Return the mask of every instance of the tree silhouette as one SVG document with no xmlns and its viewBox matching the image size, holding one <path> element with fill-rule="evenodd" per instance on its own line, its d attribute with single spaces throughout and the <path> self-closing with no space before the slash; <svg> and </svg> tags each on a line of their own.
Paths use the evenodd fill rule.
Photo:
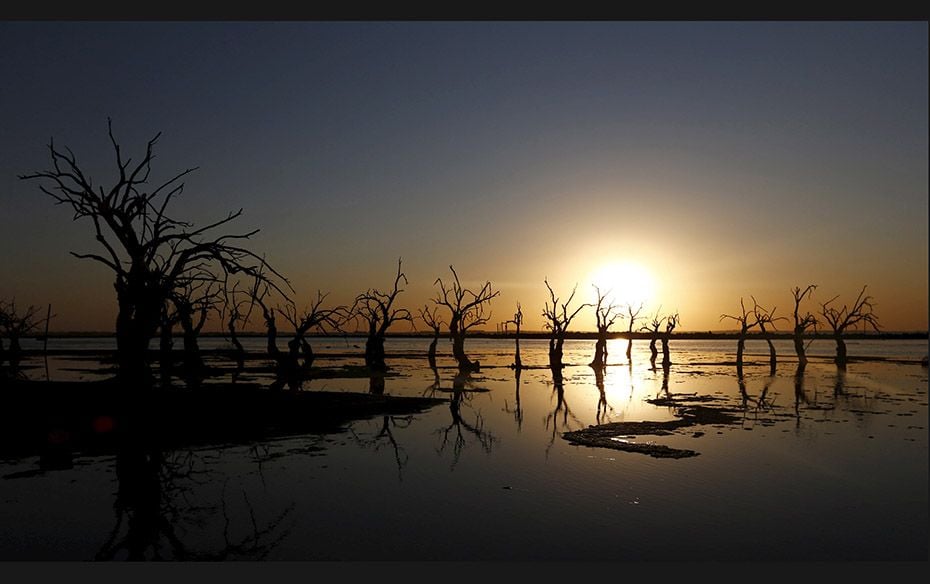
<svg viewBox="0 0 930 584">
<path fill-rule="evenodd" d="M 669 347 L 669 342 L 671 334 L 680 322 L 679 312 L 675 312 L 674 314 L 668 315 L 665 319 L 665 330 L 661 336 L 663 359 L 663 366 L 668 366 L 671 364 Z"/>
<path fill-rule="evenodd" d="M 799 368 L 805 367 L 808 361 L 806 354 L 806 347 L 803 340 L 803 336 L 808 329 L 812 328 L 816 331 L 818 321 L 814 315 L 808 312 L 802 315 L 800 309 L 800 305 L 805 297 L 810 297 L 817 286 L 814 284 L 810 284 L 802 291 L 800 287 L 796 287 L 792 289 L 794 304 L 793 319 L 794 317 L 793 339 L 795 350 L 798 358 Z"/>
<path fill-rule="evenodd" d="M 178 322 L 181 326 L 183 335 L 184 367 L 187 375 L 197 375 L 205 368 L 200 352 L 198 338 L 206 322 L 210 312 L 216 309 L 220 300 L 221 290 L 212 281 L 204 280 L 187 282 L 183 288 L 172 293 L 171 300 L 175 307 Z"/>
<path fill-rule="evenodd" d="M 357 296 L 351 311 L 354 315 L 362 319 L 367 326 L 367 337 L 365 351 L 365 365 L 371 369 L 378 371 L 386 371 L 384 343 L 387 330 L 395 322 L 405 320 L 412 323 L 412 316 L 406 308 L 393 308 L 394 303 L 398 295 L 403 289 L 399 287 L 401 280 L 407 285 L 407 278 L 401 270 L 402 259 L 399 259 L 393 288 L 387 293 L 371 289 Z"/>
<path fill-rule="evenodd" d="M 41 317 L 41 308 L 30 304 L 21 314 L 17 307 L 15 299 L 11 299 L 9 302 L 0 300 L 0 365 L 3 361 L 4 353 L 7 353 L 6 357 L 9 361 L 12 369 L 18 368 L 22 353 L 20 339 L 36 331 L 48 319 Z M 9 341 L 9 349 L 4 350 L 2 341 L 3 337 Z"/>
<path fill-rule="evenodd" d="M 769 348 L 770 356 L 770 375 L 775 375 L 777 360 L 776 351 L 770 335 L 766 329 L 766 325 L 770 325 L 772 329 L 776 329 L 775 321 L 784 320 L 788 320 L 784 317 L 774 317 L 776 307 L 773 306 L 771 310 L 767 310 L 763 307 L 752 297 L 754 304 L 753 312 L 761 333 Z"/>
<path fill-rule="evenodd" d="M 836 355 L 834 361 L 839 367 L 845 367 L 848 361 L 846 345 L 843 336 L 848 328 L 857 326 L 870 327 L 876 331 L 880 331 L 877 316 L 874 312 L 874 298 L 866 294 L 867 286 L 863 286 L 855 301 L 851 307 L 845 304 L 841 307 L 832 306 L 833 302 L 837 300 L 838 295 L 821 305 L 821 313 L 827 323 L 831 327 L 836 345 Z"/>
<path fill-rule="evenodd" d="M 341 330 L 341 326 L 349 317 L 349 309 L 342 305 L 331 308 L 324 308 L 323 304 L 327 296 L 320 291 L 303 312 L 299 314 L 294 302 L 286 298 L 284 306 L 270 307 L 266 299 L 270 289 L 267 285 L 255 292 L 254 300 L 261 308 L 267 332 L 267 353 L 275 361 L 277 381 L 272 387 L 279 388 L 285 383 L 292 389 L 299 388 L 303 376 L 312 366 L 315 357 L 306 335 L 314 329 L 324 332 L 331 330 Z M 294 334 L 287 342 L 287 351 L 281 351 L 277 345 L 278 328 L 276 319 L 279 314 L 291 325 Z M 299 363 L 302 355 L 303 363 Z"/>
<path fill-rule="evenodd" d="M 758 325 L 757 314 L 754 312 L 746 310 L 743 298 L 740 298 L 741 313 L 737 315 L 722 314 L 719 320 L 730 319 L 738 323 L 740 327 L 737 348 L 736 363 L 738 371 L 738 375 L 742 375 L 743 358 L 746 336 L 749 330 Z"/>
<path fill-rule="evenodd" d="M 519 371 L 523 367 L 520 352 L 520 332 L 523 320 L 523 315 L 521 305 L 518 301 L 517 305 L 517 309 L 513 319 L 506 321 L 506 323 L 513 323 L 516 329 L 515 338 L 515 358 L 513 368 Z"/>
<path fill-rule="evenodd" d="M 562 360 L 564 340 L 570 323 L 581 310 L 592 305 L 588 303 L 582 304 L 570 313 L 568 308 L 572 301 L 576 291 L 577 284 L 573 289 L 571 294 L 566 302 L 560 304 L 559 299 L 546 279 L 543 280 L 549 290 L 551 306 L 547 300 L 542 314 L 546 319 L 545 327 L 550 330 L 549 347 L 549 358 L 550 368 L 559 369 L 563 367 Z"/>
<path fill-rule="evenodd" d="M 436 362 L 436 350 L 441 329 L 444 323 L 438 315 L 439 307 L 436 306 L 431 309 L 428 305 L 418 311 L 421 319 L 433 330 L 433 337 L 428 349 L 428 360 L 430 368 L 435 371 L 437 369 Z"/>
<path fill-rule="evenodd" d="M 627 361 L 631 363 L 632 348 L 633 340 L 633 331 L 635 323 L 639 318 L 639 315 L 643 308 L 642 303 L 634 312 L 632 304 L 627 304 L 627 312 L 629 317 L 628 330 L 628 342 L 626 352 Z"/>
<path fill-rule="evenodd" d="M 475 326 L 487 323 L 490 318 L 490 313 L 485 317 L 486 307 L 492 299 L 499 295 L 499 291 L 493 291 L 491 281 L 486 281 L 477 293 L 469 289 L 462 287 L 458 276 L 452 265 L 449 265 L 453 275 L 453 279 L 448 288 L 440 277 L 433 284 L 440 286 L 436 296 L 432 301 L 437 305 L 445 306 L 450 311 L 449 331 L 453 346 L 453 355 L 457 362 L 460 371 L 476 371 L 480 369 L 480 361 L 472 362 L 465 353 L 464 344 L 467 331 Z"/>
<path fill-rule="evenodd" d="M 52 168 L 20 176 L 20 180 L 40 180 L 40 189 L 57 203 L 68 206 L 74 212 L 73 220 L 88 219 L 93 223 L 95 239 L 102 249 L 99 253 L 72 253 L 76 258 L 93 260 L 109 268 L 114 274 L 118 308 L 116 323 L 117 359 L 120 375 L 142 380 L 148 380 L 147 347 L 159 326 L 164 305 L 174 292 L 212 266 L 227 273 L 257 275 L 264 268 L 276 278 L 267 278 L 269 284 L 280 290 L 277 281 L 286 282 L 263 258 L 235 243 L 250 239 L 258 230 L 236 233 L 225 233 L 218 231 L 242 215 L 242 209 L 230 213 L 224 218 L 198 228 L 188 222 L 174 218 L 169 211 L 171 201 L 182 193 L 185 184 L 180 180 L 197 169 L 185 169 L 162 183 L 150 184 L 151 164 L 159 133 L 147 143 L 145 153 L 138 162 L 125 158 L 112 130 L 112 122 L 108 118 L 108 134 L 114 153 L 118 175 L 109 187 L 96 186 L 92 178 L 86 175 L 69 148 L 61 150 L 51 140 L 48 146 Z"/>
<path fill-rule="evenodd" d="M 619 313 L 619 307 L 612 303 L 606 304 L 606 294 L 602 294 L 598 287 L 594 286 L 597 297 L 597 302 L 595 308 L 597 335 L 594 357 L 589 365 L 595 368 L 601 369 L 607 366 L 607 339 L 609 327 L 613 325 L 617 318 L 622 318 L 622 314 Z"/>
<path fill-rule="evenodd" d="M 649 325 L 641 327 L 641 331 L 650 332 L 650 341 L 649 346 L 651 355 L 650 358 L 650 362 L 654 369 L 658 353 L 656 345 L 660 335 L 660 329 L 666 318 L 666 317 L 659 317 L 661 307 L 659 307 L 653 316 Z"/>
</svg>

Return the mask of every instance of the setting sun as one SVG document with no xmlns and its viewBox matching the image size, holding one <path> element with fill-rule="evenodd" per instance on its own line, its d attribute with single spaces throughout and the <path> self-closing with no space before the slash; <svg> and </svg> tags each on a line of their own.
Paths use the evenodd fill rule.
<svg viewBox="0 0 930 584">
<path fill-rule="evenodd" d="M 647 304 L 653 299 L 656 292 L 655 280 L 649 270 L 636 262 L 628 261 L 621 261 L 602 265 L 593 272 L 590 278 L 591 283 L 599 288 L 601 292 L 606 294 L 610 300 L 617 303 L 634 305 Z"/>
</svg>

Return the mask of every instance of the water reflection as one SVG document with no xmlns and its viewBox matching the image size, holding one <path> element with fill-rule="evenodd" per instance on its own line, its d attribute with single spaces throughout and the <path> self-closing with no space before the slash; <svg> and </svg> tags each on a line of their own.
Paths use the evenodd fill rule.
<svg viewBox="0 0 930 584">
<path fill-rule="evenodd" d="M 520 398 L 520 387 L 522 371 L 522 367 L 514 367 L 515 387 L 515 404 L 513 409 L 509 409 L 506 399 L 504 405 L 504 411 L 513 415 L 513 417 L 516 423 L 518 434 L 522 430 L 523 414 Z"/>
<path fill-rule="evenodd" d="M 457 465 L 464 449 L 468 445 L 467 435 L 474 437 L 481 448 L 486 453 L 490 453 L 493 445 L 496 440 L 495 436 L 484 428 L 484 420 L 480 411 L 474 412 L 474 422 L 467 421 L 461 407 L 471 401 L 473 392 L 488 391 L 474 387 L 470 372 L 466 370 L 459 370 L 454 377 L 449 406 L 451 417 L 451 422 L 447 427 L 439 428 L 436 432 L 441 438 L 437 452 L 441 454 L 451 445 L 452 457 L 451 469 Z"/>
<path fill-rule="evenodd" d="M 138 439 L 127 440 L 116 456 L 116 474 L 118 487 L 114 504 L 115 523 L 106 540 L 95 555 L 95 560 L 178 560 L 219 561 L 229 559 L 262 559 L 290 533 L 283 523 L 295 506 L 290 505 L 277 516 L 260 524 L 247 494 L 242 492 L 252 531 L 235 539 L 229 535 L 233 523 L 224 482 L 219 504 L 195 505 L 190 502 L 194 488 L 209 481 L 195 454 L 189 451 L 165 452 Z M 223 523 L 223 545 L 210 551 L 196 550 L 191 543 L 184 541 L 185 526 L 192 527 L 199 545 L 205 540 L 202 528 L 215 514 L 221 514 Z"/>
<path fill-rule="evenodd" d="M 555 406 L 552 412 L 548 414 L 544 420 L 546 430 L 551 430 L 550 439 L 547 446 L 546 451 L 547 456 L 557 437 L 560 433 L 570 431 L 574 428 L 570 428 L 569 418 L 578 425 L 582 425 L 582 423 L 572 412 L 565 398 L 563 376 L 561 367 L 551 367 L 553 387 L 553 393 L 556 397 Z"/>
</svg>

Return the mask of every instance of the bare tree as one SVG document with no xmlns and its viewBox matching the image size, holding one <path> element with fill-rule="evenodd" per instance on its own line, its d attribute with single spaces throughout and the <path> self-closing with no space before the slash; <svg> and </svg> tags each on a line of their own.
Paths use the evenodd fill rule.
<svg viewBox="0 0 930 584">
<path fill-rule="evenodd" d="M 788 320 L 784 317 L 774 317 L 776 307 L 773 306 L 771 310 L 767 310 L 763 307 L 752 297 L 754 304 L 753 313 L 761 333 L 769 348 L 770 356 L 770 375 L 775 375 L 777 360 L 776 351 L 770 335 L 766 329 L 766 325 L 770 325 L 772 329 L 776 329 L 775 323 L 780 320 Z"/>
<path fill-rule="evenodd" d="M 275 361 L 277 380 L 273 387 L 277 388 L 286 383 L 292 389 L 298 389 L 304 372 L 310 369 L 315 357 L 306 336 L 313 328 L 322 331 L 339 330 L 349 316 L 349 309 L 342 305 L 331 308 L 324 308 L 323 303 L 328 295 L 318 291 L 316 297 L 303 312 L 299 313 L 294 303 L 285 297 L 284 307 L 278 306 L 273 309 L 265 299 L 271 290 L 265 286 L 255 292 L 254 299 L 262 311 L 267 332 L 267 353 Z M 292 326 L 293 334 L 287 344 L 287 350 L 283 351 L 278 348 L 277 343 L 278 330 L 277 315 L 281 316 Z M 299 362 L 303 355 L 303 364 Z"/>
<path fill-rule="evenodd" d="M 627 312 L 629 317 L 628 330 L 628 342 L 626 352 L 627 361 L 631 363 L 632 348 L 633 340 L 633 333 L 635 322 L 639 319 L 639 315 L 643 308 L 642 304 L 634 311 L 632 304 L 627 304 Z"/>
<path fill-rule="evenodd" d="M 851 307 L 845 304 L 841 307 L 831 306 L 838 296 L 831 299 L 821 305 L 821 313 L 827 323 L 831 327 L 836 345 L 835 364 L 844 368 L 848 360 L 846 346 L 843 336 L 849 327 L 870 327 L 876 331 L 880 331 L 877 316 L 874 312 L 875 303 L 873 297 L 866 295 L 867 286 L 863 286 L 855 301 Z"/>
<path fill-rule="evenodd" d="M 549 347 L 549 358 L 550 368 L 559 369 L 563 368 L 562 359 L 564 342 L 569 325 L 581 310 L 592 305 L 588 303 L 582 304 L 569 313 L 569 308 L 577 288 L 577 284 L 573 289 L 571 294 L 566 302 L 560 304 L 559 299 L 546 279 L 543 280 L 549 290 L 551 306 L 547 300 L 542 314 L 547 320 L 545 324 L 546 328 L 550 330 Z"/>
<path fill-rule="evenodd" d="M 374 289 L 370 289 L 356 298 L 351 312 L 364 321 L 367 326 L 367 337 L 365 351 L 365 365 L 375 371 L 386 371 L 384 343 L 387 330 L 393 323 L 404 320 L 412 323 L 412 316 L 406 308 L 394 308 L 394 303 L 399 293 L 403 292 L 399 282 L 408 283 L 406 276 L 401 270 L 402 259 L 399 259 L 393 287 L 389 292 L 384 292 Z"/>
<path fill-rule="evenodd" d="M 177 317 L 183 333 L 184 366 L 188 373 L 194 373 L 203 369 L 204 365 L 200 351 L 198 339 L 211 311 L 216 308 L 220 298 L 221 290 L 210 281 L 200 280 L 186 283 L 183 288 L 174 292 L 171 299 L 176 308 Z"/>
<path fill-rule="evenodd" d="M 480 361 L 472 362 L 465 353 L 464 346 L 465 337 L 468 330 L 476 326 L 487 323 L 490 318 L 490 311 L 485 317 L 485 311 L 491 300 L 499 295 L 499 291 L 493 291 L 491 281 L 486 281 L 477 293 L 469 289 L 462 287 L 457 274 L 452 265 L 450 265 L 454 280 L 450 284 L 448 288 L 440 277 L 433 284 L 439 286 L 439 291 L 433 301 L 436 305 L 444 306 L 450 311 L 449 330 L 453 346 L 453 355 L 456 360 L 460 371 L 476 371 L 480 369 Z"/>
<path fill-rule="evenodd" d="M 612 303 L 606 303 L 606 294 L 602 294 L 598 287 L 594 286 L 597 297 L 597 302 L 595 308 L 597 335 L 594 357 L 589 365 L 595 368 L 604 368 L 607 364 L 607 341 L 609 327 L 613 325 L 617 318 L 622 318 L 622 314 L 619 313 L 619 307 Z"/>
<path fill-rule="evenodd" d="M 519 371 L 523 367 L 520 352 L 520 332 L 523 320 L 523 315 L 521 305 L 518 301 L 517 305 L 517 309 L 513 319 L 506 321 L 506 324 L 513 323 L 516 329 L 515 338 L 515 360 L 513 366 L 513 368 Z"/>
<path fill-rule="evenodd" d="M 261 279 L 255 278 L 249 290 L 240 288 L 242 282 L 238 280 L 231 285 L 228 276 L 224 281 L 222 288 L 223 292 L 223 302 L 221 306 L 221 318 L 224 322 L 230 343 L 233 347 L 232 356 L 237 364 L 237 371 L 241 370 L 244 366 L 246 352 L 238 336 L 238 329 L 247 325 L 255 304 L 255 298 L 261 283 Z"/>
<path fill-rule="evenodd" d="M 17 368 L 22 354 L 20 339 L 34 332 L 47 321 L 41 314 L 41 308 L 30 304 L 21 314 L 14 297 L 9 302 L 0 300 L 0 358 L 6 352 L 12 368 Z M 9 341 L 9 349 L 4 351 L 1 343 L 4 337 Z"/>
<path fill-rule="evenodd" d="M 234 243 L 251 238 L 258 230 L 236 233 L 217 232 L 243 214 L 241 209 L 200 228 L 169 215 L 169 203 L 184 190 L 181 179 L 197 169 L 187 168 L 161 184 L 149 185 L 154 149 L 160 133 L 150 140 L 139 163 L 124 157 L 108 118 L 108 134 L 114 152 L 118 175 L 110 187 L 96 186 L 90 176 L 86 176 L 70 149 L 59 150 L 50 140 L 51 169 L 19 176 L 23 180 L 41 180 L 40 189 L 57 203 L 70 207 L 74 213 L 73 220 L 88 219 L 93 223 L 95 239 L 102 249 L 99 253 L 72 253 L 76 258 L 93 260 L 107 267 L 114 273 L 118 307 L 116 322 L 117 358 L 120 375 L 148 379 L 147 347 L 159 326 L 163 306 L 184 279 L 209 265 L 215 266 L 227 273 L 259 274 L 262 267 L 286 285 L 286 280 L 255 253 Z M 278 289 L 278 282 L 269 278 L 269 283 Z"/>
<path fill-rule="evenodd" d="M 649 347 L 651 353 L 650 362 L 654 368 L 658 353 L 656 345 L 660 335 L 660 329 L 666 318 L 659 316 L 661 308 L 661 305 L 653 316 L 649 325 L 641 327 L 641 331 L 650 332 L 650 340 Z"/>
<path fill-rule="evenodd" d="M 808 361 L 806 354 L 807 347 L 804 343 L 803 337 L 807 330 L 812 328 L 816 331 L 818 321 L 814 315 L 809 312 L 801 315 L 800 305 L 805 297 L 810 297 L 817 286 L 814 284 L 810 284 L 802 291 L 800 287 L 796 287 L 791 290 L 794 298 L 794 308 L 793 315 L 794 319 L 793 338 L 794 345 L 800 369 L 805 367 Z"/>
<path fill-rule="evenodd" d="M 430 368 L 435 371 L 437 369 L 436 360 L 436 351 L 439 337 L 444 321 L 438 316 L 439 308 L 437 305 L 431 309 L 428 305 L 418 311 L 421 319 L 433 330 L 433 337 L 428 349 L 428 360 Z"/>
<path fill-rule="evenodd" d="M 665 319 L 665 330 L 661 337 L 663 357 L 663 366 L 667 366 L 671 365 L 669 346 L 670 336 L 680 322 L 679 314 L 677 311 L 673 314 L 668 315 Z"/>
<path fill-rule="evenodd" d="M 310 369 L 315 358 L 311 345 L 307 339 L 307 335 L 313 330 L 324 333 L 342 331 L 342 326 L 352 316 L 349 307 L 342 305 L 331 307 L 323 307 L 328 294 L 317 291 L 316 297 L 311 300 L 305 310 L 298 314 L 296 306 L 293 302 L 288 302 L 278 309 L 278 313 L 286 319 L 293 329 L 293 336 L 288 342 L 288 358 L 295 362 L 302 356 L 304 369 Z"/>
<path fill-rule="evenodd" d="M 738 323 L 740 327 L 737 347 L 736 362 L 739 374 L 742 375 L 743 358 L 746 336 L 749 330 L 758 325 L 758 321 L 754 312 L 746 310 L 743 298 L 740 298 L 741 313 L 737 315 L 722 314 L 719 320 L 730 319 Z"/>
</svg>

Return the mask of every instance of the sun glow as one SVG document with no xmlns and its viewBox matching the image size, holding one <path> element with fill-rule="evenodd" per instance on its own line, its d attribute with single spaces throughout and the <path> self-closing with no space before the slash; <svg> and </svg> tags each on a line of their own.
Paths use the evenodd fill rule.
<svg viewBox="0 0 930 584">
<path fill-rule="evenodd" d="M 637 263 L 629 261 L 623 261 L 603 265 L 594 271 L 590 278 L 591 284 L 597 286 L 602 294 L 606 294 L 610 301 L 621 304 L 629 304 L 635 307 L 641 304 L 648 305 L 654 298 L 656 291 L 656 285 L 655 280 L 649 270 Z"/>
</svg>

